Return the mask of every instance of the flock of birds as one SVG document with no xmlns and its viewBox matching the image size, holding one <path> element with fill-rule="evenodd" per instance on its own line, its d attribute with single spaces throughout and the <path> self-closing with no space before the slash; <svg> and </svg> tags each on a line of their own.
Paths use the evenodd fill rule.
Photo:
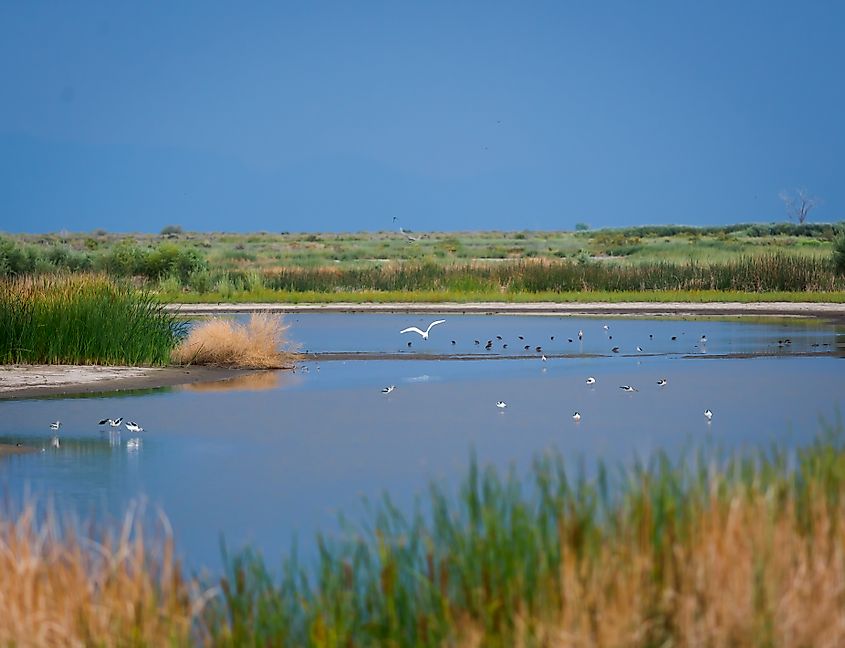
<svg viewBox="0 0 845 648">
<path fill-rule="evenodd" d="M 420 335 L 423 340 L 428 340 L 431 329 L 446 322 L 443 318 L 431 322 L 424 331 L 416 326 L 410 326 L 401 330 L 399 334 L 414 333 Z M 620 385 L 619 389 L 628 393 L 639 392 L 637 388 L 630 385 Z M 395 384 L 382 388 L 382 393 L 386 395 L 392 393 L 396 388 Z M 713 413 L 708 407 L 703 413 L 708 423 L 713 420 Z M 508 406 L 504 400 L 496 401 L 496 407 L 503 412 Z M 573 421 L 577 423 L 582 419 L 581 412 L 575 411 L 572 415 Z M 589 376 L 585 381 L 588 386 L 594 386 L 597 382 L 595 377 Z M 660 378 L 657 382 L 658 387 L 664 387 L 669 384 L 667 378 Z M 707 335 L 702 335 L 698 343 L 703 347 L 707 344 Z M 613 336 L 609 334 L 609 327 L 606 323 L 603 328 L 610 340 Z M 583 340 L 583 330 L 579 330 L 577 336 L 579 340 Z M 488 340 L 486 347 L 489 351 L 492 346 L 492 340 Z M 542 347 L 537 345 L 535 349 L 537 353 L 542 353 Z M 619 347 L 615 346 L 611 350 L 615 353 L 619 353 Z M 541 361 L 545 362 L 547 359 L 545 355 L 541 355 Z M 637 351 L 642 353 L 642 347 L 636 346 Z M 531 345 L 525 345 L 524 349 L 529 350 Z M 474 340 L 476 345 L 480 344 L 480 340 Z M 519 335 L 519 339 L 524 341 L 524 336 Z M 496 336 L 498 340 L 502 341 L 502 336 Z M 678 336 L 672 336 L 671 340 L 676 340 Z M 456 344 L 456 340 L 451 340 L 452 345 Z M 507 348 L 507 344 L 503 343 L 503 348 Z M 550 339 L 554 341 L 554 335 Z"/>
<path fill-rule="evenodd" d="M 123 423 L 123 417 L 113 419 L 109 418 L 103 419 L 98 422 L 99 427 L 107 426 L 113 429 L 117 435 L 120 433 L 120 429 L 122 422 L 125 427 L 127 431 L 134 433 L 144 432 L 144 428 L 134 421 L 127 421 Z M 141 444 L 140 438 L 136 437 L 127 440 L 126 444 L 127 450 L 137 450 Z M 58 433 L 51 438 L 51 448 L 61 448 L 61 442 Z M 61 420 L 50 423 L 49 427 L 53 432 L 58 432 L 62 426 Z"/>
</svg>

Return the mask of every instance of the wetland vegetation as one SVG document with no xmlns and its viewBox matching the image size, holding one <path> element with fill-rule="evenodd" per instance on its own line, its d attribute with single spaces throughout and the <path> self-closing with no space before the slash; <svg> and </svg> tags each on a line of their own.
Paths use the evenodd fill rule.
<svg viewBox="0 0 845 648">
<path fill-rule="evenodd" d="M 420 301 L 419 295 L 442 301 L 549 299 L 592 299 L 604 292 L 621 299 L 638 299 L 638 293 L 655 292 L 658 300 L 673 299 L 700 300 L 699 294 L 707 291 L 711 300 L 735 299 L 728 293 L 785 294 L 787 299 L 808 299 L 807 295 L 824 294 L 834 299 L 845 287 L 842 261 L 843 224 L 774 224 L 744 224 L 720 227 L 653 226 L 568 232 L 501 232 L 293 234 L 265 232 L 246 234 L 184 232 L 173 226 L 161 234 L 112 234 L 102 231 L 85 234 L 16 235 L 0 238 L 0 274 L 14 275 L 93 270 L 142 282 L 166 301 Z"/>
<path fill-rule="evenodd" d="M 416 514 L 406 517 L 385 497 L 363 521 L 335 537 L 319 537 L 317 562 L 303 567 L 292 554 L 279 573 L 267 566 L 276 562 L 249 550 L 226 556 L 220 576 L 190 576 L 179 566 L 167 531 L 145 532 L 132 512 L 113 532 L 96 532 L 84 525 L 60 529 L 53 517 L 41 523 L 31 510 L 0 521 L 0 537 L 6 549 L 0 558 L 0 637 L 6 643 L 24 643 L 36 636 L 48 643 L 109 643 L 112 637 L 132 638 L 132 645 L 403 646 L 537 645 L 654 646 L 734 645 L 761 646 L 838 645 L 844 641 L 842 588 L 845 576 L 845 452 L 840 433 L 828 433 L 795 454 L 777 450 L 723 460 L 710 453 L 673 461 L 661 455 L 619 473 L 599 466 L 593 476 L 566 473 L 560 455 L 540 455 L 525 478 L 472 464 L 457 494 L 433 484 Z"/>
</svg>

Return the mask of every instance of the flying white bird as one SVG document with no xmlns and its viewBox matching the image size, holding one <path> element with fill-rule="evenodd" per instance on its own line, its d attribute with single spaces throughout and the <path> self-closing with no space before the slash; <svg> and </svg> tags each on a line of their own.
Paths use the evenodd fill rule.
<svg viewBox="0 0 845 648">
<path fill-rule="evenodd" d="M 573 413 L 572 417 L 573 421 L 578 422 L 581 420 L 581 414 L 577 411 Z"/>
<path fill-rule="evenodd" d="M 382 388 L 381 392 L 384 394 L 389 394 L 396 389 L 395 385 L 389 385 L 389 386 Z"/>
<path fill-rule="evenodd" d="M 425 331 L 413 326 L 403 329 L 400 333 L 402 334 L 410 332 L 413 332 L 421 335 L 422 339 L 426 340 L 428 339 L 430 330 L 435 326 L 441 324 L 446 321 L 442 319 L 440 320 L 436 320 L 430 323 Z"/>
<path fill-rule="evenodd" d="M 135 422 L 130 421 L 125 424 L 127 430 L 131 432 L 142 432 L 145 430 Z"/>
<path fill-rule="evenodd" d="M 708 422 L 712 421 L 713 416 L 713 412 L 709 409 L 704 410 L 704 415 Z"/>
<path fill-rule="evenodd" d="M 507 406 L 507 404 L 503 401 L 498 401 L 496 404 L 497 408 L 504 410 Z"/>
<path fill-rule="evenodd" d="M 661 386 L 666 386 L 668 383 L 667 379 L 663 378 L 662 378 L 657 381 L 657 385 L 663 387 Z"/>
<path fill-rule="evenodd" d="M 59 420 L 49 424 L 51 425 L 49 426 L 51 430 L 59 430 L 62 424 Z"/>
<path fill-rule="evenodd" d="M 631 386 L 627 385 L 624 385 L 619 388 L 626 392 L 634 392 L 638 391 L 637 389 Z"/>
<path fill-rule="evenodd" d="M 593 385 L 596 383 L 596 379 L 593 377 L 591 376 L 586 379 L 586 384 L 589 385 Z"/>
</svg>

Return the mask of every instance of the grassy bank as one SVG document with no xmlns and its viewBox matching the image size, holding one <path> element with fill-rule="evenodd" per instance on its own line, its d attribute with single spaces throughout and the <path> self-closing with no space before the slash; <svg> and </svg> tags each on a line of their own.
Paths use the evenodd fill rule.
<svg viewBox="0 0 845 648">
<path fill-rule="evenodd" d="M 227 293 L 196 293 L 179 291 L 159 293 L 160 298 L 165 302 L 191 304 L 218 303 L 281 303 L 285 304 L 314 303 L 464 303 L 491 302 L 524 303 L 550 302 L 571 303 L 604 302 L 612 303 L 633 302 L 655 302 L 716 303 L 737 302 L 741 303 L 776 302 L 845 303 L 845 292 L 779 292 L 755 293 L 732 291 L 628 291 L 614 292 L 600 291 L 513 293 L 497 291 L 370 291 L 296 292 L 262 289 Z"/>
<path fill-rule="evenodd" d="M 60 540 L 50 529 L 36 529 L 29 518 L 0 524 L 0 539 L 8 549 L 0 558 L 0 596 L 0 639 L 23 643 L 46 628 L 60 628 L 64 642 L 147 645 L 198 643 L 219 646 L 265 645 L 358 646 L 512 646 L 797 646 L 842 645 L 845 638 L 845 450 L 838 436 L 823 438 L 791 459 L 777 451 L 753 458 L 672 462 L 662 456 L 615 477 L 600 468 L 595 479 L 566 474 L 559 456 L 540 457 L 525 479 L 472 465 L 456 496 L 433 484 L 419 514 L 406 517 L 386 500 L 360 525 L 334 538 L 319 538 L 318 562 L 305 568 L 288 559 L 280 575 L 273 575 L 261 557 L 249 551 L 227 558 L 224 576 L 200 584 L 182 579 L 166 538 L 153 545 L 140 543 L 127 524 L 115 543 Z"/>
<path fill-rule="evenodd" d="M 149 293 L 98 275 L 45 275 L 32 278 L 0 279 L 0 364 L 32 363 L 63 364 L 158 365 L 169 364 L 171 352 L 181 336 L 181 326 L 174 315 L 168 313 Z"/>
</svg>

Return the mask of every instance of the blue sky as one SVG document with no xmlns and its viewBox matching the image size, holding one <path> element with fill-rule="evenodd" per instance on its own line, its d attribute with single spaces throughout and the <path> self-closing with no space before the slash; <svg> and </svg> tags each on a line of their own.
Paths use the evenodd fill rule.
<svg viewBox="0 0 845 648">
<path fill-rule="evenodd" d="M 172 222 L 194 230 L 389 230 L 394 216 L 409 229 L 570 229 L 582 221 L 598 226 L 662 223 L 711 224 L 785 219 L 779 191 L 802 186 L 823 199 L 810 220 L 845 219 L 845 82 L 845 3 L 833 2 L 449 2 L 93 3 L 8 2 L 0 4 L 0 229 L 10 231 L 90 230 L 155 231 Z"/>
</svg>

